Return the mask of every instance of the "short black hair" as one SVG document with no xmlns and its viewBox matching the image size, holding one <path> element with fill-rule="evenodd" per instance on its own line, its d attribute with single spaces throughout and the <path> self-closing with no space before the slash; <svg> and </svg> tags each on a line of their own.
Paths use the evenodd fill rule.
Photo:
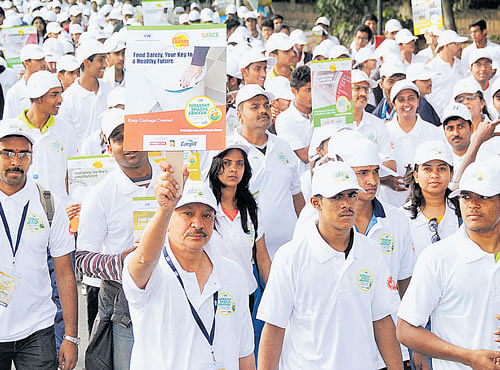
<svg viewBox="0 0 500 370">
<path fill-rule="evenodd" d="M 271 19 L 273 22 L 276 19 L 280 19 L 282 21 L 284 20 L 283 16 L 279 14 L 276 14 L 272 16 Z"/>
<path fill-rule="evenodd" d="M 268 18 L 267 18 L 263 20 L 261 24 L 261 28 L 265 27 L 274 28 L 274 25 L 272 20 Z"/>
<path fill-rule="evenodd" d="M 354 31 L 354 36 L 355 36 L 357 32 L 361 32 L 369 34 L 368 35 L 368 39 L 371 40 L 372 40 L 373 36 L 372 30 L 367 26 L 363 24 L 362 25 L 358 25 Z"/>
<path fill-rule="evenodd" d="M 289 26 L 285 24 L 281 24 L 278 28 L 277 31 L 278 33 L 282 31 L 284 29 L 288 30 L 288 33 L 290 33 L 290 28 Z"/>
<path fill-rule="evenodd" d="M 241 25 L 239 19 L 235 18 L 227 18 L 224 23 L 225 23 L 228 31 Z"/>
<path fill-rule="evenodd" d="M 0 8 L 0 16 L 5 17 L 5 12 L 3 8 Z"/>
<path fill-rule="evenodd" d="M 469 25 L 469 28 L 478 26 L 482 32 L 483 31 L 487 28 L 487 26 L 486 21 L 484 19 L 480 19 L 473 22 Z"/>
<path fill-rule="evenodd" d="M 309 66 L 304 65 L 298 67 L 292 71 L 290 81 L 290 86 L 295 89 L 298 90 L 305 85 L 310 82 L 311 82 L 311 71 Z"/>
<path fill-rule="evenodd" d="M 362 18 L 362 23 L 364 24 L 368 21 L 376 21 L 374 22 L 378 23 L 378 19 L 374 14 L 370 13 L 366 13 Z"/>
</svg>

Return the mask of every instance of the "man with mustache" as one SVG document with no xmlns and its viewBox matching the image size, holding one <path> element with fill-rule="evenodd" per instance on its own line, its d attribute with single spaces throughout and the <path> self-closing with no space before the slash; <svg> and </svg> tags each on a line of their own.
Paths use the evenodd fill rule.
<svg viewBox="0 0 500 370">
<path fill-rule="evenodd" d="M 410 284 L 402 301 L 398 314 L 397 334 L 400 341 L 411 349 L 432 357 L 433 368 L 437 370 L 448 369 L 500 369 L 500 360 L 498 322 L 500 310 L 500 276 L 499 272 L 500 248 L 500 167 L 497 160 L 491 159 L 472 163 L 465 170 L 459 184 L 459 189 L 451 193 L 450 197 L 458 196 L 463 223 L 455 233 L 425 249 L 418 258 Z M 429 331 L 424 328 L 430 316 L 433 330 Z"/>
<path fill-rule="evenodd" d="M 32 160 L 35 141 L 23 123 L 16 118 L 0 122 L 0 216 L 2 224 L 0 234 L 0 273 L 2 280 L 0 287 L 0 369 L 10 369 L 13 363 L 17 369 L 55 369 L 59 367 L 64 370 L 74 369 L 78 358 L 78 327 L 77 292 L 71 254 L 74 250 L 74 243 L 68 231 L 69 222 L 63 206 L 57 197 L 53 197 L 53 217 L 51 223 L 48 216 L 49 208 L 45 210 L 41 200 L 40 190 L 31 176 L 27 176 Z M 47 264 L 47 248 L 52 256 L 65 323 L 64 339 L 60 347 L 58 361 L 54 331 L 54 318 L 56 314 L 56 307 L 51 298 L 52 292 L 49 271 Z"/>
<path fill-rule="evenodd" d="M 97 185 L 91 189 L 82 203 L 78 233 L 76 260 L 76 265 L 85 275 L 102 279 L 98 311 L 99 325 L 94 325 L 89 347 L 99 343 L 99 334 L 106 330 L 106 325 L 112 325 L 113 343 L 109 359 L 102 359 L 116 369 L 128 369 L 130 365 L 130 358 L 133 342 L 132 324 L 126 300 L 124 296 L 121 283 L 122 275 L 122 265 L 124 257 L 134 249 L 133 204 L 133 197 L 154 197 L 154 182 L 160 170 L 156 162 L 148 160 L 148 152 L 125 151 L 123 147 L 124 133 L 124 110 L 112 109 L 104 113 L 102 119 L 102 130 L 106 140 L 108 151 L 117 163 L 117 168 Z M 86 368 L 96 368 L 92 352 L 86 352 Z"/>
<path fill-rule="evenodd" d="M 378 369 L 376 342 L 388 369 L 403 369 L 403 364 L 391 315 L 398 307 L 397 287 L 384 262 L 378 245 L 367 237 L 353 230 L 357 209 L 359 192 L 363 192 L 351 167 L 344 162 L 329 162 L 316 168 L 313 175 L 311 204 L 318 214 L 317 220 L 310 219 L 294 239 L 280 248 L 276 254 L 257 317 L 266 323 L 263 330 L 258 360 L 258 370 L 293 369 Z M 355 347 L 356 355 L 352 355 Z"/>
<path fill-rule="evenodd" d="M 262 214 L 262 218 L 259 222 L 264 228 L 263 232 L 266 238 L 266 244 L 271 260 L 280 246 L 291 240 L 297 217 L 304 205 L 304 199 L 301 192 L 300 179 L 298 172 L 297 157 L 286 141 L 268 132 L 267 128 L 271 125 L 271 108 L 270 101 L 274 99 L 273 95 L 255 84 L 249 84 L 240 89 L 236 98 L 237 116 L 243 126 L 236 129 L 235 134 L 228 138 L 228 144 L 243 144 L 251 148 L 248 157 L 252 170 L 252 177 L 249 184 L 250 191 L 255 197 Z M 256 337 L 256 349 L 258 346 L 258 340 L 263 322 L 254 322 Z M 257 289 L 255 295 L 254 318 L 260 300 L 261 290 Z"/>
<path fill-rule="evenodd" d="M 237 264 L 222 256 L 218 245 L 211 240 L 214 227 L 217 202 L 208 184 L 198 181 L 187 181 L 182 190 L 173 176 L 172 168 L 162 162 L 162 173 L 159 177 L 155 189 L 158 208 L 143 235 L 138 249 L 124 260 L 123 285 L 129 304 L 134 327 L 135 341 L 132 354 L 131 369 L 231 369 L 255 370 L 253 335 L 250 314 L 248 310 L 248 288 L 243 271 Z"/>
</svg>

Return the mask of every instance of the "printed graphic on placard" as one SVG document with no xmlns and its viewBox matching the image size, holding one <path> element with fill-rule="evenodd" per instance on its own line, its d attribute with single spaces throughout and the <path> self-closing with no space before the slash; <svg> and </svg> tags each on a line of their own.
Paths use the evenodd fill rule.
<svg viewBox="0 0 500 370">
<path fill-rule="evenodd" d="M 168 151 L 191 150 L 216 150 L 225 148 L 226 114 L 226 34 L 225 25 L 206 25 L 137 27 L 128 27 L 127 35 L 126 66 L 128 73 L 126 92 L 125 138 L 124 145 L 125 150 L 161 150 Z"/>
<path fill-rule="evenodd" d="M 0 40 L 3 47 L 4 53 L 8 67 L 12 68 L 17 65 L 21 68 L 22 67 L 22 63 L 19 57 L 20 55 L 20 51 L 26 44 L 37 44 L 37 32 L 35 26 L 17 26 L 19 27 L 1 28 Z"/>
<path fill-rule="evenodd" d="M 353 123 L 352 97 L 351 84 L 351 68 L 352 64 L 351 59 L 338 59 L 334 60 L 330 60 L 312 61 L 311 67 L 312 105 L 313 121 L 315 127 L 330 125 L 336 125 L 340 126 Z"/>
<path fill-rule="evenodd" d="M 172 0 L 163 1 L 151 0 L 142 0 L 142 8 L 144 24 L 146 26 L 152 26 L 166 24 L 167 22 L 167 14 L 165 11 L 165 9 L 174 7 L 174 1 Z"/>
<path fill-rule="evenodd" d="M 428 30 L 432 30 L 443 29 L 443 17 L 442 13 L 441 0 L 412 0 L 411 3 L 412 7 L 414 30 L 414 34 L 419 35 L 424 34 Z"/>
<path fill-rule="evenodd" d="M 154 215 L 157 208 L 157 203 L 155 197 L 133 197 L 133 219 L 134 241 L 134 245 L 138 246 L 143 233 L 146 227 L 150 220 Z"/>
</svg>

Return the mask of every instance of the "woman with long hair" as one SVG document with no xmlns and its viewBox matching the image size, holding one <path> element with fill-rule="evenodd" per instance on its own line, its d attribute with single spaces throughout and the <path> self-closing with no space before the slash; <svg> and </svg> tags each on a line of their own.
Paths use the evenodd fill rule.
<svg viewBox="0 0 500 370">
<path fill-rule="evenodd" d="M 248 293 L 252 294 L 256 289 L 258 285 L 254 275 L 254 268 L 253 263 L 255 263 L 259 278 L 266 284 L 269 273 L 271 261 L 264 240 L 263 227 L 259 223 L 259 214 L 257 204 L 248 187 L 252 172 L 247 156 L 249 148 L 243 145 L 231 145 L 216 155 L 213 159 L 208 175 L 209 182 L 219 207 L 216 214 L 215 229 L 212 239 L 221 239 L 214 246 L 221 247 L 220 251 L 222 255 L 238 263 L 243 269 L 248 285 Z"/>
<path fill-rule="evenodd" d="M 37 35 L 37 41 L 38 45 L 42 46 L 44 42 L 46 33 L 46 27 L 47 23 L 41 16 L 37 16 L 32 20 L 31 24 L 35 26 L 36 27 Z"/>
</svg>

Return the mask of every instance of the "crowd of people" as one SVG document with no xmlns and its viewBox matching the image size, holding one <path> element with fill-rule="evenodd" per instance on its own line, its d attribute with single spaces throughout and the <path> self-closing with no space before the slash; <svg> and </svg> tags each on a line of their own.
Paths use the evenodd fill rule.
<svg viewBox="0 0 500 370">
<path fill-rule="evenodd" d="M 188 172 L 165 161 L 155 162 L 148 152 L 124 149 L 127 25 L 142 25 L 144 11 L 127 0 L 123 2 L 8 0 L 1 2 L 0 21 L 4 28 L 34 24 L 37 38 L 20 50 L 21 69 L 9 68 L 5 58 L 0 58 L 0 219 L 0 370 L 74 369 L 78 360 L 79 332 L 88 331 L 90 341 L 84 350 L 86 370 L 117 369 L 263 369 L 500 369 L 500 134 L 498 128 L 500 109 L 500 47 L 487 39 L 487 23 L 481 19 L 469 25 L 471 41 L 452 30 L 429 29 L 425 34 L 426 48 L 417 52 L 416 37 L 395 18 L 384 23 L 385 35 L 376 35 L 378 18 L 368 13 L 354 30 L 351 45 L 341 45 L 326 17 L 319 17 L 310 33 L 290 27 L 281 15 L 266 16 L 243 6 L 178 7 L 165 13 L 165 22 L 182 25 L 225 23 L 227 31 L 227 63 L 226 148 L 198 153 L 202 180 L 188 180 Z M 350 57 L 353 123 L 313 126 L 311 62 Z M 68 157 L 111 155 L 115 168 L 81 199 L 68 193 Z M 156 197 L 157 208 L 138 244 L 134 243 L 133 197 Z M 87 327 L 78 327 L 77 277 L 81 277 L 87 303 Z"/>
</svg>

